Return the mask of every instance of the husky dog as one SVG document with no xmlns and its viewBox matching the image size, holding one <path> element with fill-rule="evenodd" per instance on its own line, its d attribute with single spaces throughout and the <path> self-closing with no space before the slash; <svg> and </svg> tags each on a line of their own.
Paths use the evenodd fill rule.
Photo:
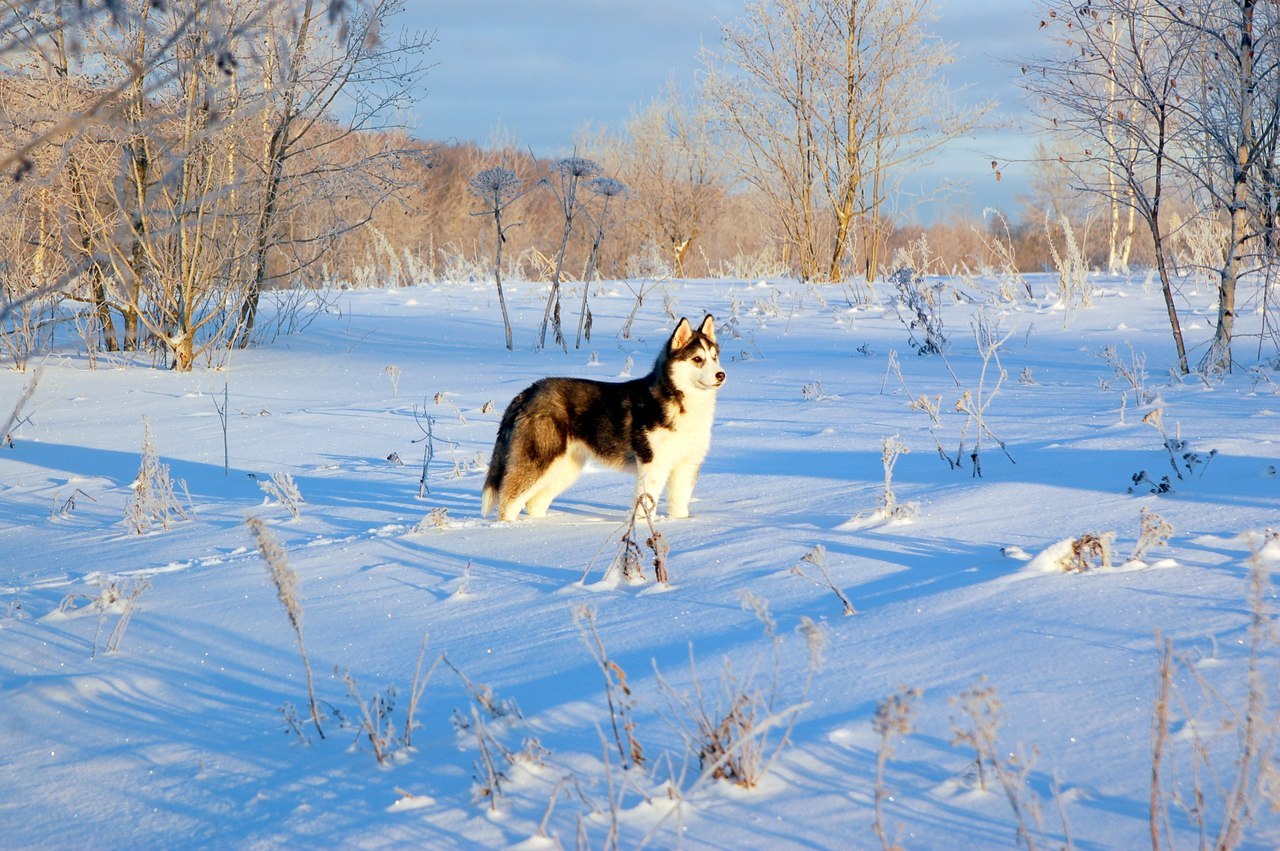
<svg viewBox="0 0 1280 851">
<path fill-rule="evenodd" d="M 663 488 L 667 487 L 667 515 L 676 518 L 687 517 L 690 498 L 700 467 L 709 448 L 716 395 L 726 377 L 720 365 L 713 316 L 707 315 L 696 331 L 683 317 L 659 354 L 649 376 L 621 383 L 561 377 L 545 378 L 534 383 L 511 401 L 501 420 L 483 492 L 482 512 L 487 515 L 496 505 L 500 521 L 514 520 L 523 509 L 532 517 L 544 517 L 551 502 L 576 480 L 585 462 L 592 457 L 613 468 L 636 471 L 636 497 L 647 494 L 655 506 Z"/>
</svg>

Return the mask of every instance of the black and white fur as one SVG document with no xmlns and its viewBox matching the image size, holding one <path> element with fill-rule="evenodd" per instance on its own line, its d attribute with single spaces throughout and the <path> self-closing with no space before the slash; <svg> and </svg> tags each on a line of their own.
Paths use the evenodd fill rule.
<svg viewBox="0 0 1280 851">
<path fill-rule="evenodd" d="M 656 504 L 665 486 L 668 517 L 687 518 L 692 491 L 709 446 L 717 392 L 726 378 L 720 364 L 713 316 L 707 315 L 696 330 L 682 317 L 658 356 L 649 376 L 621 383 L 562 377 L 545 378 L 534 383 L 511 400 L 501 421 L 483 492 L 482 513 L 487 514 L 496 506 L 500 521 L 514 520 L 523 509 L 532 517 L 544 517 L 551 502 L 576 480 L 585 462 L 592 457 L 613 468 L 636 471 L 636 498 L 647 493 Z"/>
</svg>

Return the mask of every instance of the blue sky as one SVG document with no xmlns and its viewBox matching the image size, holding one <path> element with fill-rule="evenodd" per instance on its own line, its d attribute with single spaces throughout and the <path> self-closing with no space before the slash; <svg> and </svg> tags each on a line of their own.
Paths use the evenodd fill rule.
<svg viewBox="0 0 1280 851">
<path fill-rule="evenodd" d="M 701 46 L 718 47 L 721 24 L 741 16 L 745 0 L 480 0 L 430 3 L 410 0 L 397 22 L 408 28 L 434 32 L 437 38 L 426 60 L 433 66 L 425 79 L 417 106 L 417 135 L 428 139 L 489 142 L 500 132 L 543 157 L 569 153 L 576 133 L 587 123 L 617 128 L 636 109 L 661 93 L 669 77 L 690 91 L 700 66 L 698 56 Z M 968 193 L 952 203 L 979 212 L 986 205 L 1015 213 L 1027 169 L 1014 164 L 1003 168 L 1000 183 L 991 174 L 990 159 L 1013 160 L 1029 157 L 1034 141 L 1022 118 L 1022 96 L 1013 81 L 1019 70 L 1006 62 L 1041 49 L 1037 5 L 1029 0 L 935 0 L 935 33 L 954 45 L 957 62 L 946 71 L 954 86 L 969 86 L 961 98 L 996 98 L 1008 125 L 955 143 L 905 184 L 927 191 L 946 177 L 969 186 Z M 944 216 L 949 206 L 923 211 L 917 218 Z"/>
</svg>

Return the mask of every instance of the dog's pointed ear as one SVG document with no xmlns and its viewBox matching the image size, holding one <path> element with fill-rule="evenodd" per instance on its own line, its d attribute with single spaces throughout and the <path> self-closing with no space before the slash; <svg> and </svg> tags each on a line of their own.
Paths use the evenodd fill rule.
<svg viewBox="0 0 1280 851">
<path fill-rule="evenodd" d="M 698 330 L 702 334 L 709 338 L 712 343 L 716 343 L 715 326 L 715 321 L 713 315 L 707 313 Z"/>
<path fill-rule="evenodd" d="M 687 318 L 681 318 L 672 335 L 669 345 L 670 351 L 675 351 L 687 345 L 693 338 L 693 330 Z"/>
</svg>

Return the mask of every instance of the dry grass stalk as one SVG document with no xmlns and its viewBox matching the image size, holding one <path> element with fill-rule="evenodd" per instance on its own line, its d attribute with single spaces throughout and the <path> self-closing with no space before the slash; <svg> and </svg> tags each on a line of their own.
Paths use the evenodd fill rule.
<svg viewBox="0 0 1280 851">
<path fill-rule="evenodd" d="M 1058 250 L 1054 240 L 1053 225 L 1050 215 L 1046 212 L 1044 225 L 1047 245 L 1055 267 L 1059 274 L 1059 295 L 1063 305 L 1069 307 L 1076 306 L 1089 307 L 1092 303 L 1093 289 L 1088 278 L 1089 271 L 1088 264 L 1074 231 L 1065 213 L 1059 215 L 1058 225 L 1061 229 L 1064 245 L 1061 254 Z"/>
<path fill-rule="evenodd" d="M 1100 355 L 1113 370 L 1116 377 L 1122 379 L 1133 392 L 1136 404 L 1141 406 L 1150 404 L 1156 395 L 1147 389 L 1145 383 L 1147 377 L 1146 368 L 1146 355 L 1135 353 L 1131 344 L 1127 346 L 1129 354 L 1128 362 L 1121 359 L 1114 345 L 1107 345 L 1102 351 Z"/>
<path fill-rule="evenodd" d="M 97 657 L 101 634 L 107 615 L 113 612 L 119 616 L 102 650 L 107 654 L 118 652 L 119 645 L 131 620 L 138 598 L 151 587 L 149 577 L 143 575 L 128 583 L 116 576 L 99 575 L 94 583 L 99 589 L 93 596 L 75 593 L 69 594 L 60 602 L 58 611 L 64 614 L 77 608 L 77 601 L 84 600 L 90 602 L 97 613 L 97 623 L 94 635 L 92 657 Z"/>
<path fill-rule="evenodd" d="M 892 481 L 893 471 L 900 456 L 909 453 L 910 449 L 895 436 L 882 438 L 882 463 L 884 471 L 884 489 L 876 509 L 859 512 L 851 521 L 862 524 L 878 521 L 890 522 L 910 520 L 917 512 L 919 506 L 915 503 L 899 503 L 893 490 Z"/>
<path fill-rule="evenodd" d="M 421 642 L 410 693 L 402 739 L 405 748 L 412 747 L 412 733 L 419 725 L 415 721 L 416 713 L 426 686 L 443 656 L 438 657 L 427 670 L 424 675 L 423 667 L 429 636 L 425 633 Z"/>
<path fill-rule="evenodd" d="M 1115 537 L 1115 532 L 1105 532 L 1100 534 L 1087 533 L 1072 541 L 1070 552 L 1062 565 L 1064 572 L 1082 573 L 1097 568 L 1112 568 L 1111 552 Z"/>
<path fill-rule="evenodd" d="M 895 738 L 910 734 L 914 729 L 913 723 L 914 701 L 919 699 L 923 691 L 919 688 L 908 688 L 904 686 L 898 692 L 878 703 L 872 727 L 880 738 L 877 754 L 874 804 L 875 810 L 874 831 L 881 842 L 884 851 L 900 851 L 901 846 L 890 842 L 884 823 L 884 803 L 888 796 L 884 781 L 887 762 L 893 755 Z"/>
<path fill-rule="evenodd" d="M 942 394 L 937 394 L 932 398 L 925 394 L 916 395 L 908 388 L 896 355 L 896 351 L 890 350 L 888 358 L 889 362 L 881 389 L 882 396 L 890 374 L 896 375 L 899 384 L 909 400 L 908 404 L 909 410 L 925 412 L 930 422 L 930 433 L 935 442 L 936 449 L 940 457 L 954 470 L 961 465 L 960 455 L 953 460 L 943 446 L 938 434 L 943 430 L 941 415 Z"/>
<path fill-rule="evenodd" d="M 986 792 L 986 771 L 993 772 L 1005 794 L 1015 818 L 1017 842 L 1031 851 L 1036 849 L 1036 835 L 1039 831 L 1040 813 L 1039 804 L 1027 784 L 1032 762 L 1020 758 L 1016 752 L 1003 757 L 997 743 L 998 731 L 1003 722 L 1003 710 L 994 686 L 987 684 L 984 677 L 978 683 L 951 701 L 954 706 L 958 704 L 965 721 L 953 724 L 951 745 L 968 745 L 974 749 L 979 788 Z"/>
<path fill-rule="evenodd" d="M 472 681 L 456 666 L 444 654 L 439 658 L 459 677 L 473 702 L 485 710 L 486 715 L 491 719 L 495 720 L 503 718 L 520 719 L 522 714 L 515 700 L 510 698 L 500 700 L 490 686 Z"/>
<path fill-rule="evenodd" d="M 915 514 L 914 506 L 907 504 L 899 504 L 892 488 L 892 473 L 899 457 L 910 452 L 909 448 L 899 440 L 897 435 L 882 439 L 882 464 L 884 471 L 884 492 L 881 499 L 880 511 L 882 516 L 885 520 L 905 519 Z"/>
<path fill-rule="evenodd" d="M 1162 771 L 1169 733 L 1169 709 L 1174 665 L 1172 641 L 1163 637 L 1157 628 L 1156 641 L 1161 653 L 1158 674 L 1157 694 L 1152 713 L 1152 760 L 1149 801 L 1149 828 L 1153 851 L 1160 849 L 1162 827 L 1169 848 L 1173 848 L 1171 827 L 1168 822 L 1168 810 L 1164 803 Z"/>
<path fill-rule="evenodd" d="M 817 545 L 802 557 L 801 562 L 812 565 L 818 570 L 822 577 L 822 581 L 818 581 L 804 572 L 800 565 L 793 566 L 790 572 L 797 576 L 808 579 L 818 585 L 828 587 L 839 599 L 843 606 L 842 615 L 851 616 L 858 613 L 848 598 L 832 579 L 826 564 L 826 551 L 822 545 Z"/>
<path fill-rule="evenodd" d="M 919 355 L 942 355 L 946 350 L 948 343 L 941 313 L 941 302 L 936 291 L 928 286 L 922 274 L 910 266 L 901 266 L 888 279 L 897 288 L 898 296 L 892 304 L 900 320 L 908 331 L 909 343 Z"/>
<path fill-rule="evenodd" d="M 475 796 L 477 801 L 487 800 L 491 811 L 496 810 L 503 795 L 503 784 L 509 781 L 503 763 L 510 765 L 515 761 L 515 754 L 503 745 L 489 729 L 477 710 L 477 706 L 473 705 L 469 708 L 471 720 L 468 726 L 475 737 L 480 757 L 473 767 L 473 778 L 476 783 Z M 458 717 L 455 713 L 456 726 Z"/>
<path fill-rule="evenodd" d="M 1175 453 L 1175 448 L 1179 448 L 1181 441 L 1172 439 L 1167 435 L 1162 420 L 1163 408 L 1155 408 L 1143 417 L 1142 422 L 1151 426 L 1157 430 L 1162 438 L 1164 447 L 1168 451 L 1170 463 L 1178 479 L 1183 479 Z"/>
<path fill-rule="evenodd" d="M 995 435 L 987 424 L 986 415 L 990 404 L 999 393 L 1008 375 L 999 358 L 999 350 L 1012 334 L 1012 330 L 1003 337 L 997 339 L 998 327 L 985 312 L 976 316 L 972 325 L 976 346 L 982 361 L 976 392 L 969 389 L 964 390 L 960 399 L 955 404 L 955 411 L 967 414 L 968 418 L 961 434 L 960 443 L 956 458 L 957 463 L 965 453 L 963 448 L 970 426 L 975 427 L 975 441 L 970 457 L 973 477 L 982 477 L 980 455 L 984 435 L 992 440 L 1012 463 L 1016 463 L 1009 452 L 1004 441 Z M 988 390 L 986 385 L 990 367 L 994 362 L 997 378 L 994 387 Z"/>
<path fill-rule="evenodd" d="M 1172 832 L 1167 820 L 1170 803 L 1179 805 L 1198 829 L 1202 848 L 1231 849 L 1244 845 L 1246 831 L 1268 801 L 1275 805 L 1275 749 L 1280 740 L 1280 710 L 1273 704 L 1274 666 L 1268 662 L 1280 640 L 1276 630 L 1275 613 L 1268 601 L 1272 593 L 1271 570 L 1256 547 L 1249 558 L 1247 647 L 1246 694 L 1243 700 L 1225 694 L 1207 677 L 1207 669 L 1173 652 L 1171 642 L 1163 642 L 1160 668 L 1161 684 L 1153 720 L 1153 770 L 1149 816 L 1154 848 L 1158 850 L 1161 827 L 1166 839 L 1165 847 L 1172 848 Z M 1163 781 L 1162 764 L 1175 755 L 1167 733 L 1170 705 L 1174 703 L 1185 721 L 1184 729 L 1190 734 L 1191 780 L 1190 800 L 1184 799 L 1175 783 Z M 1234 742 L 1229 771 L 1225 774 L 1215 767 L 1214 743 L 1221 741 Z M 1176 686 L 1174 673 L 1186 671 L 1198 687 L 1200 702 L 1193 706 L 1189 696 Z M 1216 797 L 1222 802 L 1220 821 L 1216 826 L 1210 823 Z M 1208 738 L 1201 733 L 1202 729 L 1212 731 Z"/>
<path fill-rule="evenodd" d="M 1243 839 L 1245 829 L 1254 816 L 1255 805 L 1261 797 L 1261 788 L 1280 734 L 1280 713 L 1269 701 L 1275 685 L 1264 672 L 1265 656 L 1271 655 L 1278 643 L 1274 612 L 1268 603 L 1272 595 L 1271 570 L 1258 550 L 1254 549 L 1251 555 L 1248 599 L 1250 616 L 1248 631 L 1249 660 L 1247 672 L 1248 691 L 1245 705 L 1241 708 L 1233 702 L 1223 702 L 1229 711 L 1239 745 L 1235 761 L 1235 773 L 1226 792 L 1224 814 L 1215 843 L 1216 849 L 1238 848 Z M 1192 668 L 1200 680 L 1199 668 Z"/>
<path fill-rule="evenodd" d="M 1159 514 L 1144 507 L 1140 512 L 1140 529 L 1139 536 L 1130 559 L 1139 561 L 1150 547 L 1166 546 L 1174 531 L 1172 525 L 1163 519 Z"/>
<path fill-rule="evenodd" d="M 455 709 L 450 721 L 459 733 L 474 736 L 479 756 L 473 764 L 474 795 L 476 802 L 488 801 L 490 810 L 496 810 L 503 795 L 503 786 L 509 779 L 505 769 L 514 764 L 520 756 L 526 756 L 530 761 L 538 761 L 538 753 L 541 749 L 536 740 L 526 740 L 526 752 L 519 755 L 503 744 L 490 725 L 491 722 L 513 723 L 523 716 L 513 699 L 499 700 L 490 686 L 476 683 L 465 676 L 445 655 L 439 657 L 461 680 L 471 700 L 467 716 Z"/>
<path fill-rule="evenodd" d="M 617 550 L 605 573 L 606 579 L 616 571 L 626 582 L 638 582 L 644 579 L 644 553 L 636 527 L 642 513 L 649 533 L 642 545 L 650 551 L 656 581 L 665 585 L 669 583 L 668 565 L 669 545 L 664 536 L 656 527 L 654 520 L 655 503 L 651 495 L 645 493 L 638 496 L 626 524 L 622 526 Z M 584 581 L 595 561 L 594 557 L 582 576 Z M 607 541 L 601 550 L 608 546 Z"/>
<path fill-rule="evenodd" d="M 708 703 L 690 646 L 691 695 L 676 691 L 658 672 L 657 681 L 673 709 L 671 716 L 692 752 L 698 756 L 702 777 L 725 780 L 746 788 L 755 788 L 788 743 L 803 702 L 779 709 L 774 705 L 778 682 L 773 683 L 768 697 L 753 674 L 739 675 L 727 657 L 723 659 L 723 670 L 720 681 L 720 694 L 714 704 Z M 826 631 L 806 616 L 796 630 L 804 637 L 808 654 L 808 668 L 800 700 L 807 695 L 815 673 L 821 668 Z M 781 666 L 774 664 L 775 679 Z M 770 737 L 778 729 L 776 741 Z M 775 653 L 780 644 L 774 641 Z"/>
<path fill-rule="evenodd" d="M 643 749 L 635 734 L 635 723 L 633 713 L 636 704 L 636 700 L 628 684 L 625 670 L 617 663 L 608 657 L 596 627 L 596 613 L 589 605 L 583 604 L 574 611 L 574 622 L 583 641 L 603 675 L 613 737 L 617 748 L 623 769 L 643 765 L 645 760 Z"/>
<path fill-rule="evenodd" d="M 576 776 L 572 774 L 566 774 L 558 780 L 549 797 L 548 804 L 536 831 L 536 836 L 548 839 L 547 826 L 561 791 L 572 786 L 580 801 L 586 806 L 594 811 L 594 807 L 583 793 Z M 579 825 L 581 829 L 582 824 L 580 816 Z M 607 755 L 607 747 L 603 750 Z M 582 845 L 578 847 L 588 847 Z"/>
<path fill-rule="evenodd" d="M 22 413 L 23 409 L 33 396 L 38 387 L 42 372 L 42 367 L 37 367 L 34 371 L 30 381 L 26 384 L 0 430 L 0 444 L 10 448 L 14 447 L 13 435 L 19 427 L 30 420 L 30 416 L 23 417 Z"/>
<path fill-rule="evenodd" d="M 438 392 L 434 395 L 433 400 L 436 405 L 442 405 L 452 410 L 462 425 L 467 425 L 468 423 L 460 408 L 443 392 Z"/>
<path fill-rule="evenodd" d="M 392 717 L 395 707 L 396 689 L 392 686 L 387 687 L 383 692 L 374 694 L 370 700 L 365 701 L 359 691 L 356 681 L 348 671 L 343 675 L 350 696 L 356 703 L 360 711 L 360 730 L 367 738 L 379 764 L 387 764 L 402 742 L 397 738 Z"/>
<path fill-rule="evenodd" d="M 1024 288 L 1028 299 L 1034 298 L 1031 287 L 1018 270 L 1016 250 L 1007 220 L 1003 214 L 992 208 L 984 208 L 982 216 L 984 220 L 990 215 L 998 221 L 1003 233 L 1003 239 L 995 229 L 971 227 L 993 260 L 994 265 L 990 273 L 999 279 L 1001 295 L 1008 300 L 1013 300 L 1013 293 L 1008 290 L 1017 284 Z"/>
<path fill-rule="evenodd" d="M 120 644 L 131 620 L 138 600 L 141 595 L 152 587 L 148 577 L 142 576 L 131 583 L 127 588 L 119 590 L 115 607 L 119 612 L 119 616 L 106 641 L 104 652 L 109 654 L 118 652 Z M 105 614 L 106 606 L 100 610 Z M 99 628 L 102 622 L 100 615 Z M 97 641 L 95 636 L 95 650 Z"/>
<path fill-rule="evenodd" d="M 263 521 L 257 517 L 250 516 L 245 521 L 265 562 L 279 598 L 296 636 L 306 675 L 308 698 L 312 722 L 321 738 L 325 738 L 315 695 L 313 674 L 303 637 L 302 627 L 303 609 L 298 596 L 298 576 L 288 562 L 283 548 Z"/>
<path fill-rule="evenodd" d="M 449 524 L 447 507 L 435 506 L 428 513 L 411 528 L 410 534 L 420 534 L 430 531 L 440 531 L 446 529 Z"/>
</svg>

